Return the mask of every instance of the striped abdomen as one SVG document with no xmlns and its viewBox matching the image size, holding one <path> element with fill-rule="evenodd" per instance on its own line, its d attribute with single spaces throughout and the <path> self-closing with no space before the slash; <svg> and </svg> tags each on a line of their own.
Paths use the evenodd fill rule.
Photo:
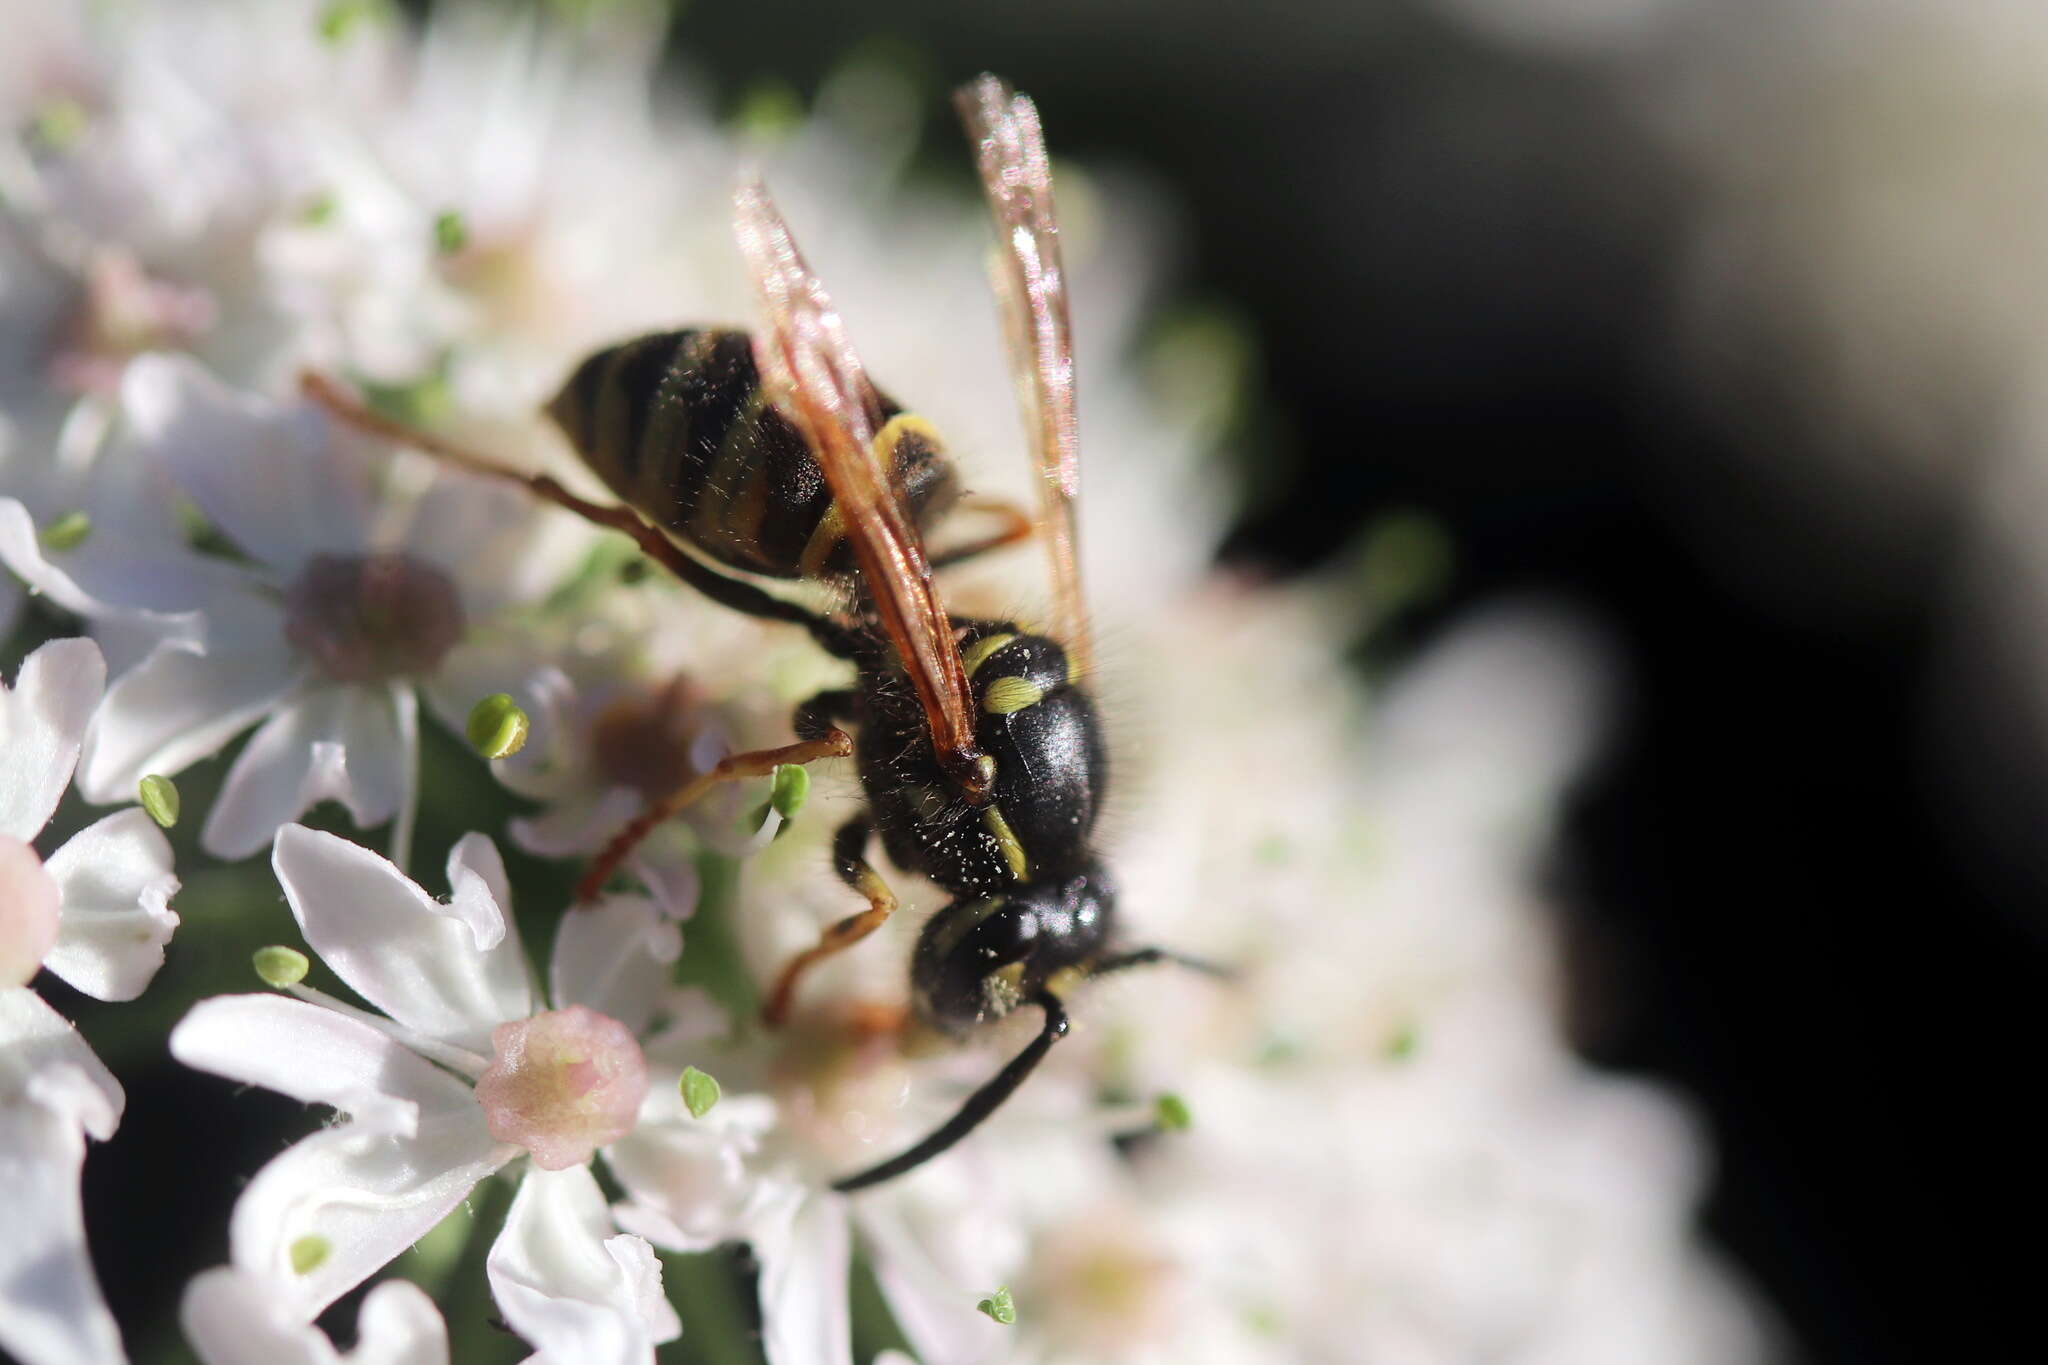
<svg viewBox="0 0 2048 1365">
<path fill-rule="evenodd" d="M 680 542 L 738 570 L 781 577 L 832 576 L 853 571 L 821 469 L 797 429 L 763 397 L 748 335 L 742 331 L 690 329 L 636 338 L 592 355 L 581 364 L 546 409 L 586 462 L 621 500 Z M 956 492 L 952 471 L 932 428 L 882 396 L 885 426 L 875 442 L 896 490 L 921 530 L 950 504 Z"/>
</svg>

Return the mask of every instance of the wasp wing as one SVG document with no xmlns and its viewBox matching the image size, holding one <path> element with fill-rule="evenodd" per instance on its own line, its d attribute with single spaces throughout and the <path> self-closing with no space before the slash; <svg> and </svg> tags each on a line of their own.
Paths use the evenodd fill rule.
<svg viewBox="0 0 2048 1365">
<path fill-rule="evenodd" d="M 1079 467 L 1071 328 L 1048 158 L 1035 105 L 996 76 L 985 74 L 956 93 L 956 104 L 976 149 L 980 175 L 999 241 L 992 268 L 1019 399 L 1039 473 L 1038 486 L 1061 638 L 1085 668 L 1090 652 L 1088 621 L 1081 585 L 1076 530 Z"/>
<path fill-rule="evenodd" d="M 801 256 L 781 215 L 759 181 L 749 181 L 735 192 L 736 232 L 764 307 L 767 324 L 754 343 L 765 390 L 803 432 L 826 478 L 875 612 L 920 697 L 937 755 L 970 795 L 986 795 L 986 782 L 978 767 L 971 694 L 950 619 L 936 596 L 921 539 L 871 453 L 881 405 L 825 289 Z"/>
</svg>

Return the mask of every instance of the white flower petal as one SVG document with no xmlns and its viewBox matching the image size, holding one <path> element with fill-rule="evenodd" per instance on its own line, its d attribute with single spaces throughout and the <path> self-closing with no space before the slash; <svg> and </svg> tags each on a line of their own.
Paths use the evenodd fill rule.
<svg viewBox="0 0 2048 1365">
<path fill-rule="evenodd" d="M 694 914 L 701 892 L 701 881 L 696 862 L 694 841 L 683 835 L 679 827 L 672 826 L 667 829 L 657 829 L 644 840 L 629 860 L 629 866 L 647 888 L 667 918 L 677 921 L 687 920 Z"/>
<path fill-rule="evenodd" d="M 673 1251 L 703 1251 L 725 1241 L 748 1236 L 751 1212 L 777 1193 L 764 1190 L 745 1163 L 775 1125 L 778 1111 L 773 1099 L 759 1094 L 726 1095 L 702 1120 L 689 1116 L 672 1078 L 652 1085 L 634 1132 L 605 1150 L 606 1166 L 626 1190 L 629 1198 L 614 1208 L 619 1225 Z"/>
<path fill-rule="evenodd" d="M 237 1201 L 230 1228 L 233 1263 L 274 1280 L 292 1312 L 309 1319 L 426 1233 L 484 1178 L 518 1153 L 492 1139 L 470 1088 L 365 1023 L 325 1008 L 272 995 L 218 997 L 197 1004 L 171 1033 L 170 1050 L 184 1064 L 340 1110 L 353 1120 L 305 1138 L 263 1168 Z M 293 1272 L 293 1248 L 310 1237 L 325 1245 L 325 1258 L 304 1274 Z"/>
<path fill-rule="evenodd" d="M 818 1365 L 851 1365 L 849 1288 L 850 1236 L 845 1198 L 800 1190 L 760 1222 L 752 1241 L 761 1266 L 759 1293 L 765 1355 L 773 1362 L 814 1362 Z"/>
<path fill-rule="evenodd" d="M 393 1279 L 376 1286 L 365 1298 L 358 1319 L 358 1345 L 348 1357 L 349 1365 L 447 1365 L 449 1354 L 446 1326 L 438 1309 L 424 1290 L 407 1280 Z"/>
<path fill-rule="evenodd" d="M 627 787 L 612 787 L 595 796 L 580 794 L 569 796 L 533 816 L 516 818 L 508 825 L 514 841 L 525 850 L 540 857 L 567 858 L 594 851 L 644 809 L 645 799 Z"/>
<path fill-rule="evenodd" d="M 86 1248 L 79 1192 L 85 1133 L 104 1140 L 116 1126 L 124 1100 L 119 1086 L 68 1023 L 29 989 L 0 990 L 0 1190 L 4 1190 L 7 1230 L 0 1238 L 0 1347 L 25 1365 L 114 1365 L 125 1360 L 116 1326 L 100 1295 Z"/>
<path fill-rule="evenodd" d="M 482 899 L 491 877 L 462 862 L 485 886 L 464 893 L 461 913 L 436 903 L 385 858 L 335 836 L 292 825 L 279 831 L 272 863 L 308 942 L 352 988 L 396 1020 L 431 1037 L 490 1056 L 490 1031 L 499 1023 L 528 1016 L 534 1004 L 523 946 L 502 909 Z M 495 946 L 482 949 L 479 926 L 492 909 L 501 925 Z M 452 864 L 475 853 L 459 845 Z"/>
<path fill-rule="evenodd" d="M 360 1123 L 325 1129 L 301 1141 L 261 1169 L 236 1203 L 230 1226 L 231 1255 L 235 1265 L 274 1278 L 295 1312 L 312 1318 L 421 1238 L 464 1201 L 476 1184 L 519 1154 L 516 1148 L 495 1143 L 485 1129 L 480 1109 L 471 1103 L 466 1111 L 422 1119 L 418 1133 L 409 1138 L 375 1132 Z M 316 1238 L 326 1257 L 305 1274 L 293 1273 L 293 1249 L 307 1243 Z"/>
<path fill-rule="evenodd" d="M 25 841 L 33 840 L 47 822 L 69 784 L 89 722 L 104 690 L 105 668 L 98 646 L 86 638 L 52 640 L 31 653 L 22 663 L 12 689 L 0 682 L 0 833 Z"/>
<path fill-rule="evenodd" d="M 97 1140 L 107 1141 L 118 1126 L 125 1101 L 120 1085 L 70 1023 L 27 987 L 0 990 L 0 1109 L 25 1105 L 43 1107 Z"/>
<path fill-rule="evenodd" d="M 185 1065 L 288 1095 L 305 1103 L 329 1105 L 368 1127 L 403 1136 L 417 1132 L 425 1114 L 477 1108 L 469 1085 L 424 1060 L 370 1024 L 328 1008 L 276 995 L 249 994 L 208 998 L 195 1005 L 173 1030 L 168 1043 L 173 1056 Z"/>
<path fill-rule="evenodd" d="M 203 654 L 171 642 L 163 643 L 110 687 L 88 733 L 80 763 L 78 786 L 87 799 L 102 804 L 133 799 L 139 779 L 153 773 L 171 776 L 212 753 L 261 716 L 273 710 L 294 685 L 297 667 L 280 633 L 273 639 Z"/>
<path fill-rule="evenodd" d="M 511 889 L 501 855 L 489 837 L 474 832 L 463 835 L 450 850 L 445 869 L 450 886 L 449 913 L 469 927 L 477 948 L 487 953 L 501 945 L 507 933 L 513 931 L 510 917 Z"/>
<path fill-rule="evenodd" d="M 88 619 L 137 626 L 192 648 L 206 639 L 206 623 L 199 611 L 158 611 L 107 601 L 93 593 L 45 555 L 32 518 L 20 500 L 0 497 L 0 561 L 31 588 L 72 613 Z"/>
<path fill-rule="evenodd" d="M 660 1270 L 650 1247 L 638 1237 L 614 1235 L 601 1191 L 587 1166 L 553 1172 L 529 1169 L 486 1263 L 494 1297 L 510 1325 L 537 1348 L 536 1359 L 564 1365 L 636 1365 L 653 1360 L 653 1345 L 680 1335 L 680 1324 L 660 1290 Z"/>
<path fill-rule="evenodd" d="M 491 615 L 510 603 L 534 600 L 561 582 L 587 552 L 593 536 L 587 524 L 558 512 L 504 481 L 473 476 L 442 466 L 414 509 L 404 550 L 445 569 L 463 588 L 464 606 L 476 617 Z"/>
<path fill-rule="evenodd" d="M 858 1200 L 855 1213 L 865 1245 L 871 1250 L 874 1274 L 893 1316 L 922 1359 L 966 1363 L 989 1358 L 1002 1348 L 1005 1330 L 974 1309 L 975 1298 L 969 1287 L 948 1276 L 918 1242 L 888 1200 Z"/>
<path fill-rule="evenodd" d="M 369 502 L 363 472 L 343 446 L 330 440 L 329 423 L 311 406 L 287 407 L 227 388 L 189 356 L 151 355 L 137 358 L 125 371 L 121 396 L 126 416 L 139 442 L 163 464 L 211 522 L 254 558 L 288 573 L 319 551 L 360 552 L 365 544 Z"/>
<path fill-rule="evenodd" d="M 45 866 L 58 885 L 62 901 L 59 937 L 44 965 L 76 989 L 103 1000 L 130 1000 L 142 993 L 163 963 L 165 947 L 180 921 L 168 902 L 180 885 L 172 870 L 172 851 L 168 840 L 145 811 L 132 807 L 102 819 L 73 837 L 53 854 Z"/>
<path fill-rule="evenodd" d="M 204 850 L 224 859 L 246 858 L 269 844 L 281 826 L 325 799 L 341 802 L 359 827 L 375 827 L 391 819 L 399 807 L 411 762 L 389 694 L 381 688 L 326 686 L 306 691 L 270 718 L 239 754 L 207 818 L 201 841 Z"/>
<path fill-rule="evenodd" d="M 295 1314 L 267 1279 L 232 1266 L 205 1270 L 188 1283 L 180 1305 L 181 1330 L 204 1365 L 340 1365 L 340 1356 L 321 1329 Z"/>
<path fill-rule="evenodd" d="M 682 947 L 681 933 L 653 901 L 645 897 L 621 895 L 569 911 L 560 922 L 550 965 L 550 998 L 558 1009 L 579 1003 L 619 1021 L 635 1034 L 642 1033 L 652 1019 Z"/>
<path fill-rule="evenodd" d="M 396 1278 L 380 1284 L 366 1296 L 358 1318 L 358 1346 L 344 1358 L 316 1325 L 295 1316 L 268 1280 L 234 1267 L 220 1267 L 201 1273 L 187 1286 L 181 1307 L 181 1323 L 186 1337 L 205 1365 L 344 1365 L 435 1365 L 447 1365 L 449 1353 L 445 1323 L 430 1297 L 416 1285 Z"/>
</svg>

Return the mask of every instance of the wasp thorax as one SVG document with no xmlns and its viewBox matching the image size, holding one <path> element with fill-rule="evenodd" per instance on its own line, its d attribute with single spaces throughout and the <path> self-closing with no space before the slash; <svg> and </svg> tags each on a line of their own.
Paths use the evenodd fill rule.
<svg viewBox="0 0 2048 1365">
<path fill-rule="evenodd" d="M 493 1032 L 494 1060 L 475 1085 L 492 1137 L 525 1148 L 542 1169 L 559 1170 L 587 1162 L 594 1150 L 626 1135 L 632 1128 L 647 1087 L 646 1065 L 639 1045 L 624 1024 L 581 1005 L 499 1025 Z"/>
<path fill-rule="evenodd" d="M 705 733 L 707 719 L 699 689 L 680 676 L 667 685 L 623 696 L 610 703 L 597 716 L 591 732 L 592 759 L 599 773 L 612 785 L 631 788 L 652 800 L 665 796 L 698 774 L 699 749 Z"/>
<path fill-rule="evenodd" d="M 454 582 L 438 567 L 402 553 L 388 552 L 361 556 L 315 555 L 285 591 L 285 632 L 288 639 L 334 681 L 359 683 L 432 672 L 462 636 L 466 620 Z"/>
</svg>

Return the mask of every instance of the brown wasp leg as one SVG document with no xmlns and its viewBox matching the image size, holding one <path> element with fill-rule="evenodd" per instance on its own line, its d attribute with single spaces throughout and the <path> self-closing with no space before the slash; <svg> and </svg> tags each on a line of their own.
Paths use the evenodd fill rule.
<svg viewBox="0 0 2048 1365">
<path fill-rule="evenodd" d="M 817 943 L 795 955 L 782 969 L 762 1008 L 762 1020 L 768 1028 L 780 1027 L 787 1016 L 795 988 L 804 973 L 815 964 L 858 943 L 885 922 L 896 909 L 899 901 L 884 880 L 865 859 L 865 850 L 873 831 L 869 817 L 863 813 L 844 824 L 834 837 L 834 866 L 840 878 L 869 901 L 869 908 L 840 919 L 822 931 Z"/>
<path fill-rule="evenodd" d="M 1000 517 L 1003 523 L 1001 528 L 977 540 L 931 554 L 929 560 L 931 567 L 936 570 L 970 560 L 988 552 L 1030 539 L 1036 533 L 1036 523 L 1028 514 L 1013 504 L 994 500 L 966 499 L 962 505 Z"/>
<path fill-rule="evenodd" d="M 776 747 L 726 756 L 713 767 L 646 808 L 611 839 L 586 870 L 576 887 L 575 898 L 580 905 L 594 901 L 626 857 L 652 830 L 696 801 L 720 782 L 746 777 L 769 775 L 781 764 L 807 764 L 820 759 L 846 757 L 853 753 L 853 740 L 843 731 L 833 729 L 822 737 Z"/>
<path fill-rule="evenodd" d="M 712 569 L 691 557 L 629 507 L 596 503 L 575 494 L 548 475 L 522 473 L 431 433 L 380 415 L 357 402 L 326 377 L 311 371 L 301 374 L 301 392 L 338 421 L 394 443 L 412 447 L 472 474 L 518 483 L 535 495 L 595 524 L 631 536 L 643 553 L 715 602 L 745 614 L 802 625 L 826 650 L 841 658 L 851 657 L 857 638 L 854 632 L 813 611 Z"/>
</svg>

